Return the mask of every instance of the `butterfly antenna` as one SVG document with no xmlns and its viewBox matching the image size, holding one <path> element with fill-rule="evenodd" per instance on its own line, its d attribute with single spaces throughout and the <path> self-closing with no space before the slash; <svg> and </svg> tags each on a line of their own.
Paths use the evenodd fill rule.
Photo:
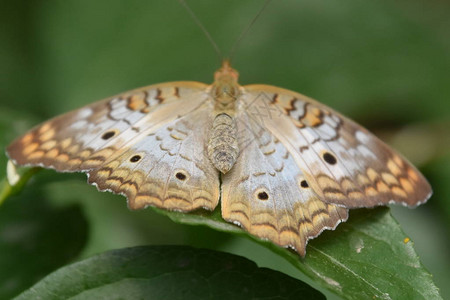
<svg viewBox="0 0 450 300">
<path fill-rule="evenodd" d="M 223 60 L 223 56 L 221 51 L 217 44 L 212 37 L 208 31 L 199 19 L 186 2 L 185 0 L 179 0 L 180 4 L 182 4 L 194 21 L 200 28 L 206 36 L 212 45 L 217 55 L 218 55 L 220 60 Z"/>
<path fill-rule="evenodd" d="M 233 45 L 230 51 L 229 60 L 231 61 L 232 58 L 237 49 L 244 37 L 248 33 L 250 29 L 260 16 L 272 0 L 266 0 L 262 7 L 261 8 L 255 16 L 247 26 L 242 32 L 238 38 Z"/>
</svg>

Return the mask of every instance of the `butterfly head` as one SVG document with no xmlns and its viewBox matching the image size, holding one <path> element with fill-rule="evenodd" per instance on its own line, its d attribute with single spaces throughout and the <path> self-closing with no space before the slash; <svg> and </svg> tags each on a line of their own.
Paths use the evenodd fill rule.
<svg viewBox="0 0 450 300">
<path fill-rule="evenodd" d="M 221 68 L 216 71 L 214 76 L 213 91 L 213 97 L 216 103 L 216 108 L 221 111 L 231 109 L 233 109 L 236 101 L 240 93 L 239 90 L 238 77 L 239 75 L 237 71 L 231 67 L 228 60 L 224 60 Z"/>
<path fill-rule="evenodd" d="M 216 83 L 225 81 L 237 83 L 239 75 L 239 74 L 236 70 L 232 68 L 229 59 L 224 59 L 226 60 L 223 60 L 221 68 L 216 71 L 214 77 Z"/>
</svg>

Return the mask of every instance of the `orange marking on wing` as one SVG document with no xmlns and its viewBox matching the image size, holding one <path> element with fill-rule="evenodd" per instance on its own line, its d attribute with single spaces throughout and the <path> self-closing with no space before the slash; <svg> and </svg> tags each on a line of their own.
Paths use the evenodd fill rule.
<svg viewBox="0 0 450 300">
<path fill-rule="evenodd" d="M 67 154 L 63 153 L 59 155 L 56 158 L 57 161 L 63 162 L 67 162 L 70 158 Z"/>
<path fill-rule="evenodd" d="M 114 152 L 116 150 L 114 150 L 110 148 L 106 148 L 104 149 L 103 149 L 99 151 L 92 154 L 92 156 L 98 157 L 98 156 L 102 157 L 106 159 L 106 158 L 111 156 Z"/>
<path fill-rule="evenodd" d="M 282 245 L 292 244 L 294 242 L 298 239 L 298 234 L 292 231 L 285 230 L 281 232 L 279 238 Z"/>
<path fill-rule="evenodd" d="M 314 127 L 319 125 L 323 123 L 323 121 L 321 117 L 321 110 L 315 107 L 313 108 L 309 108 L 309 109 L 306 114 L 301 120 L 301 122 L 305 125 L 310 127 Z"/>
<path fill-rule="evenodd" d="M 86 158 L 90 156 L 91 155 L 91 151 L 89 150 L 84 150 L 77 155 L 81 158 Z"/>
<path fill-rule="evenodd" d="M 280 228 L 285 227 L 289 227 L 292 222 L 293 224 L 294 217 L 289 213 L 285 211 L 282 213 L 279 212 L 277 218 L 278 216 L 278 225 Z"/>
<path fill-rule="evenodd" d="M 159 207 L 163 207 L 163 202 L 158 198 L 146 195 L 139 195 L 135 197 L 134 201 L 129 202 L 130 208 L 133 209 L 139 209 L 144 207 L 147 205 L 154 205 Z"/>
<path fill-rule="evenodd" d="M 331 199 L 332 199 L 339 201 L 343 201 L 347 199 L 347 198 L 344 194 L 340 193 L 330 192 L 324 192 L 325 196 Z M 334 200 L 330 200 L 332 201 Z"/>
<path fill-rule="evenodd" d="M 306 238 L 308 236 L 307 233 L 313 231 L 314 229 L 313 224 L 305 220 L 305 222 L 302 222 L 299 226 L 299 231 L 300 235 L 302 238 Z"/>
<path fill-rule="evenodd" d="M 370 168 L 367 169 L 367 174 L 369 178 L 372 182 L 376 182 L 375 181 L 379 176 L 379 175 L 374 169 Z"/>
<path fill-rule="evenodd" d="M 163 202 L 164 203 L 164 207 L 170 210 L 171 209 L 177 209 L 183 211 L 188 211 L 193 209 L 192 204 L 189 200 L 175 196 L 176 197 L 172 196 L 165 198 Z"/>
<path fill-rule="evenodd" d="M 40 127 L 38 132 L 41 134 L 42 134 L 47 131 L 47 130 L 51 128 L 51 127 L 50 123 L 47 123 L 45 124 Z"/>
<path fill-rule="evenodd" d="M 391 173 L 396 176 L 400 175 L 402 172 L 402 171 L 393 160 L 389 160 L 387 164 L 387 166 Z"/>
<path fill-rule="evenodd" d="M 410 178 L 415 181 L 417 182 L 419 178 L 416 172 L 412 169 L 408 169 L 408 173 L 407 171 L 409 178 Z"/>
<path fill-rule="evenodd" d="M 55 147 L 57 143 L 55 140 L 51 140 L 49 141 L 48 141 L 44 143 L 40 146 L 40 149 L 47 151 Z"/>
<path fill-rule="evenodd" d="M 79 151 L 80 147 L 80 145 L 78 144 L 74 144 L 70 146 L 68 146 L 70 147 L 66 149 L 66 152 L 75 154 L 76 153 Z"/>
<path fill-rule="evenodd" d="M 22 153 L 23 155 L 28 156 L 28 155 L 39 147 L 39 144 L 37 143 L 33 143 L 28 145 L 23 149 Z"/>
<path fill-rule="evenodd" d="M 384 181 L 389 185 L 399 185 L 399 183 L 398 181 L 392 174 L 388 173 L 382 173 L 381 178 L 382 176 L 383 181 Z"/>
<path fill-rule="evenodd" d="M 209 208 L 213 206 L 210 204 L 212 204 L 210 199 L 201 197 L 196 197 L 193 202 L 193 206 L 194 208 L 207 207 Z"/>
<path fill-rule="evenodd" d="M 335 188 L 333 189 L 341 190 L 341 187 L 337 182 L 333 180 L 328 177 L 322 176 L 320 176 L 317 181 L 319 185 L 322 189 L 324 189 L 328 187 Z"/>
<path fill-rule="evenodd" d="M 133 182 L 137 184 L 137 186 L 141 186 L 141 185 L 144 181 L 145 180 L 143 174 L 141 172 L 137 171 L 133 172 L 132 173 L 129 177 L 131 177 L 133 181 Z"/>
<path fill-rule="evenodd" d="M 229 209 L 231 211 L 247 211 L 249 209 L 247 204 L 243 202 L 232 202 Z"/>
<path fill-rule="evenodd" d="M 348 197 L 356 200 L 364 198 L 364 195 L 360 192 L 352 191 L 354 192 L 351 192 L 347 195 Z"/>
<path fill-rule="evenodd" d="M 130 173 L 127 169 L 119 168 L 121 169 L 117 169 L 112 172 L 111 176 L 123 178 L 126 178 L 129 174 Z"/>
<path fill-rule="evenodd" d="M 22 137 L 21 141 L 23 144 L 27 144 L 31 142 L 33 140 L 33 136 L 35 136 L 31 133 L 27 133 L 26 135 Z"/>
<path fill-rule="evenodd" d="M 163 184 L 159 185 L 157 183 L 153 182 L 148 182 L 146 183 L 140 187 L 140 191 L 144 194 L 146 193 L 151 194 L 149 193 L 159 195 L 164 193 L 164 191 L 162 185 Z"/>
<path fill-rule="evenodd" d="M 401 168 L 402 168 L 404 164 L 402 159 L 397 155 L 394 155 L 393 158 L 394 162 Z"/>
<path fill-rule="evenodd" d="M 302 129 L 300 128 L 304 128 L 305 126 L 305 124 L 297 120 L 298 119 L 291 118 L 291 119 L 296 127 Z"/>
<path fill-rule="evenodd" d="M 401 185 L 405 191 L 409 193 L 413 193 L 414 191 L 414 189 L 412 185 L 409 180 L 405 179 L 406 178 L 401 178 L 400 181 Z"/>
<path fill-rule="evenodd" d="M 248 217 L 245 213 L 244 211 L 236 210 L 232 210 L 234 211 L 230 211 L 228 216 L 227 217 L 228 219 L 232 219 L 236 220 L 245 227 L 248 228 L 249 224 L 250 225 Z"/>
<path fill-rule="evenodd" d="M 313 198 L 317 200 L 311 200 L 307 202 L 308 207 L 307 209 L 312 213 L 314 213 L 316 211 L 323 210 L 327 209 L 327 205 L 322 201 L 316 199 L 318 198 Z"/>
<path fill-rule="evenodd" d="M 367 187 L 366 189 L 365 187 L 365 193 L 369 196 L 377 196 L 379 194 L 375 188 L 371 187 Z"/>
<path fill-rule="evenodd" d="M 361 174 L 358 174 L 357 176 L 357 180 L 359 184 L 360 185 L 362 186 L 371 184 L 371 181 L 365 176 Z"/>
<path fill-rule="evenodd" d="M 327 213 L 323 212 L 320 213 L 315 215 L 314 216 L 312 220 L 312 221 L 314 225 L 318 224 L 320 225 L 324 223 L 329 219 L 329 215 Z"/>
<path fill-rule="evenodd" d="M 110 189 L 117 191 L 121 184 L 122 184 L 120 180 L 116 179 L 109 179 L 104 182 L 109 186 Z"/>
<path fill-rule="evenodd" d="M 78 158 L 74 158 L 70 160 L 67 163 L 72 167 L 79 165 L 82 163 L 82 160 Z"/>
<path fill-rule="evenodd" d="M 136 186 L 128 181 L 120 186 L 120 188 L 126 191 L 128 196 L 132 198 L 133 197 L 136 195 L 137 191 Z"/>
<path fill-rule="evenodd" d="M 57 148 L 55 148 L 51 149 L 51 150 L 47 152 L 45 156 L 51 158 L 55 158 L 57 155 L 58 157 L 59 151 Z"/>
<path fill-rule="evenodd" d="M 39 137 L 39 139 L 43 142 L 50 140 L 55 134 L 56 132 L 54 128 L 51 128 L 41 134 Z"/>
<path fill-rule="evenodd" d="M 342 179 L 341 185 L 344 191 L 346 191 L 346 192 L 350 190 L 356 189 L 356 188 L 355 184 L 349 179 L 347 178 L 343 180 Z"/>
<path fill-rule="evenodd" d="M 45 153 L 44 151 L 38 151 L 31 153 L 28 157 L 29 160 L 39 159 L 43 157 Z"/>
<path fill-rule="evenodd" d="M 89 159 L 83 162 L 83 168 L 91 168 L 96 167 L 102 164 L 103 162 L 102 160 L 90 159 Z"/>
<path fill-rule="evenodd" d="M 108 163 L 107 167 L 112 169 L 114 170 L 118 168 L 121 163 L 119 160 L 113 160 L 115 161 L 110 161 L 112 162 Z"/>
<path fill-rule="evenodd" d="M 377 190 L 380 192 L 386 193 L 390 192 L 390 190 L 386 184 L 383 182 L 381 181 L 377 183 Z"/>
<path fill-rule="evenodd" d="M 403 198 L 407 198 L 407 194 L 400 188 L 395 186 L 396 187 L 392 187 L 392 193 Z"/>
<path fill-rule="evenodd" d="M 276 222 L 276 219 L 271 211 L 260 211 L 258 212 L 254 212 L 253 215 L 252 222 L 267 222 L 272 224 Z"/>
<path fill-rule="evenodd" d="M 277 240 L 278 238 L 278 234 L 277 230 L 273 228 L 270 224 L 251 224 L 252 229 L 260 231 L 262 231 L 263 236 L 272 240 Z"/>
<path fill-rule="evenodd" d="M 60 147 L 62 149 L 64 149 L 68 147 L 71 143 L 72 142 L 72 138 L 69 137 L 67 138 L 62 141 L 61 140 Z"/>
<path fill-rule="evenodd" d="M 97 171 L 96 175 L 97 177 L 106 178 L 110 176 L 111 172 L 109 169 L 99 169 L 101 170 Z"/>
<path fill-rule="evenodd" d="M 141 92 L 142 93 L 138 93 L 131 96 L 128 101 L 127 107 L 135 111 L 138 110 L 140 110 L 146 107 L 147 107 L 147 105 L 145 101 L 145 94 Z"/>
</svg>

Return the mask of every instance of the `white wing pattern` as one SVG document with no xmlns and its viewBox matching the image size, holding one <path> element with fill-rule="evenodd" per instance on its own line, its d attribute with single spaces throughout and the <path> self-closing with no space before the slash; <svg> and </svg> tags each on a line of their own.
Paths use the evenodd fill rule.
<svg viewBox="0 0 450 300">
<path fill-rule="evenodd" d="M 55 169 L 59 171 L 82 171 L 88 173 L 90 183 L 97 185 L 100 190 L 107 190 L 127 195 L 129 208 L 138 209 L 150 205 L 173 210 L 188 211 L 202 207 L 211 210 L 215 208 L 219 200 L 219 179 L 218 172 L 209 162 L 207 157 L 201 157 L 204 152 L 200 149 L 205 143 L 206 132 L 209 125 L 210 103 L 205 92 L 206 85 L 198 83 L 176 82 L 166 84 L 151 86 L 113 97 L 55 118 L 40 125 L 12 143 L 7 150 L 14 163 L 21 165 L 36 165 Z"/>
<path fill-rule="evenodd" d="M 263 85 L 245 86 L 250 99 L 254 99 L 258 95 L 265 95 L 260 99 L 270 99 L 268 106 L 275 106 L 280 114 L 266 118 L 264 125 L 285 145 L 289 145 L 291 153 L 300 169 L 305 172 L 309 183 L 323 201 L 340 205 L 348 208 L 363 207 L 370 207 L 390 203 L 400 203 L 410 206 L 415 206 L 427 200 L 431 195 L 431 187 L 423 176 L 407 161 L 372 134 L 359 125 L 322 104 L 298 93 L 275 87 Z"/>
<path fill-rule="evenodd" d="M 324 202 L 308 184 L 306 175 L 297 165 L 292 155 L 283 144 L 272 134 L 249 112 L 243 112 L 240 117 L 238 123 L 241 153 L 235 165 L 231 171 L 223 176 L 222 213 L 224 219 L 239 224 L 251 233 L 264 239 L 270 240 L 281 246 L 295 248 L 303 257 L 308 239 L 318 236 L 324 229 L 334 229 L 341 221 L 345 221 L 349 215 L 346 208 Z"/>
<path fill-rule="evenodd" d="M 240 86 L 237 82 L 238 73 L 225 62 L 215 75 L 215 82 L 211 85 L 194 82 L 174 82 L 155 85 L 135 90 L 95 103 L 45 122 L 14 141 L 7 149 L 8 156 L 15 164 L 47 167 L 65 172 L 86 171 L 90 182 L 100 189 L 126 195 L 130 209 L 140 209 L 150 205 L 167 209 L 187 212 L 200 208 L 214 210 L 220 199 L 223 219 L 241 226 L 250 233 L 284 247 L 291 247 L 304 257 L 308 240 L 318 235 L 325 229 L 333 229 L 348 217 L 348 208 L 368 207 L 395 202 L 410 206 L 415 206 L 426 201 L 431 196 L 431 188 L 425 178 L 408 162 L 362 127 L 325 106 L 300 94 L 276 87 L 261 85 Z"/>
</svg>

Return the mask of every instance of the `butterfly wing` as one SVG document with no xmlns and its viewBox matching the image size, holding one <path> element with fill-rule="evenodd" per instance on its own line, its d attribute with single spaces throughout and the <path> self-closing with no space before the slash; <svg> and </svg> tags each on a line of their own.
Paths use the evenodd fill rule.
<svg viewBox="0 0 450 300">
<path fill-rule="evenodd" d="M 217 205 L 219 197 L 219 187 L 218 172 L 209 162 L 202 149 L 208 126 L 209 115 L 212 109 L 209 97 L 205 91 L 206 85 L 193 82 L 175 82 L 146 87 L 129 92 L 101 101 L 50 120 L 36 127 L 12 143 L 7 149 L 8 156 L 15 164 L 47 167 L 69 172 L 80 171 L 88 173 L 90 183 L 96 185 L 101 190 L 107 190 L 126 195 L 130 209 L 138 209 L 150 205 L 174 210 L 187 211 L 202 207 L 212 210 Z"/>
<path fill-rule="evenodd" d="M 348 217 L 348 208 L 373 206 L 393 202 L 414 206 L 426 201 L 431 193 L 431 188 L 422 175 L 404 159 L 363 128 L 323 105 L 297 93 L 271 86 L 255 85 L 243 87 L 236 116 L 240 154 L 233 168 L 222 177 L 222 187 L 219 181 L 219 173 L 209 161 L 205 147 L 211 126 L 213 105 L 204 83 L 180 82 L 157 85 L 133 91 L 93 104 L 43 123 L 12 143 L 6 151 L 15 164 L 50 167 L 60 171 L 81 171 L 89 173 L 89 182 L 101 189 L 127 195 L 129 208 L 138 209 L 150 205 L 173 210 L 190 211 L 200 207 L 212 210 L 218 204 L 220 189 L 222 200 L 222 214 L 225 219 L 240 225 L 253 234 L 283 246 L 292 247 L 304 256 L 307 241 L 321 233 L 325 229 L 333 229 Z"/>
<path fill-rule="evenodd" d="M 313 189 L 305 183 L 306 175 L 295 163 L 293 156 L 283 144 L 272 134 L 265 127 L 258 117 L 243 109 L 237 118 L 238 137 L 240 154 L 234 166 L 222 179 L 222 215 L 226 220 L 238 224 L 251 233 L 261 238 L 270 240 L 279 245 L 293 248 L 303 256 L 305 255 L 305 248 L 308 240 L 318 235 L 325 229 L 333 229 L 341 222 L 346 220 L 348 216 L 348 209 L 332 204 L 323 202 Z"/>
<path fill-rule="evenodd" d="M 317 236 L 325 229 L 333 229 L 348 217 L 348 208 L 369 207 L 394 202 L 415 206 L 427 200 L 432 192 L 427 181 L 412 165 L 365 129 L 327 107 L 300 94 L 276 87 L 261 85 L 251 85 L 243 87 L 237 117 L 237 123 L 240 154 L 233 169 L 222 177 L 222 214 L 225 219 L 240 225 L 253 234 L 282 246 L 295 248 L 303 257 L 308 240 Z"/>
<path fill-rule="evenodd" d="M 431 187 L 421 173 L 405 159 L 365 129 L 359 125 L 322 104 L 298 93 L 276 87 L 263 85 L 251 85 L 246 87 L 246 104 L 249 111 L 254 110 L 256 104 L 254 99 L 265 105 L 267 109 L 272 110 L 272 116 L 264 118 L 264 123 L 268 130 L 286 146 L 293 157 L 296 164 L 305 175 L 307 181 L 321 200 L 348 208 L 363 207 L 370 207 L 390 203 L 399 203 L 410 206 L 415 206 L 424 202 L 431 196 Z"/>
</svg>

